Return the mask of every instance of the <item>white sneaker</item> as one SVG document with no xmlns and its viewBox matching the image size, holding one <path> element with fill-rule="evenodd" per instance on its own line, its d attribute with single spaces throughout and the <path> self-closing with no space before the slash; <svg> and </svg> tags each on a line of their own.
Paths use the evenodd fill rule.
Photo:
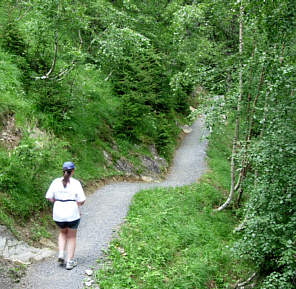
<svg viewBox="0 0 296 289">
<path fill-rule="evenodd" d="M 77 261 L 73 259 L 71 259 L 67 261 L 66 264 L 66 269 L 69 270 L 73 269 L 76 265 L 77 267 Z"/>
</svg>

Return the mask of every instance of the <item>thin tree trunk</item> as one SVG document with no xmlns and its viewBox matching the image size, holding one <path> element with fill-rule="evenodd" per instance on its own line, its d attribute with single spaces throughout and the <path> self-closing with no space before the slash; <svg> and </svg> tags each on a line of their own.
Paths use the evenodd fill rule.
<svg viewBox="0 0 296 289">
<path fill-rule="evenodd" d="M 243 191 L 241 187 L 240 188 L 241 183 L 245 176 L 247 171 L 248 162 L 247 161 L 247 151 L 252 135 L 253 124 L 254 120 L 255 110 L 258 99 L 263 82 L 264 78 L 264 72 L 265 68 L 263 67 L 260 74 L 260 77 L 257 89 L 257 92 L 253 102 L 252 109 L 250 115 L 250 120 L 248 133 L 246 137 L 246 141 L 244 154 L 241 166 L 242 168 L 240 172 L 238 181 L 234 189 L 235 191 L 239 189 L 239 192 L 237 200 L 236 205 L 239 206 L 241 198 L 242 198 Z"/>
<path fill-rule="evenodd" d="M 235 130 L 233 140 L 232 148 L 231 165 L 230 169 L 231 175 L 231 185 L 229 195 L 227 199 L 224 204 L 223 204 L 218 208 L 214 210 L 216 211 L 220 211 L 226 208 L 230 203 L 233 197 L 234 192 L 235 180 L 235 155 L 237 148 L 237 144 L 239 132 L 239 124 L 241 108 L 242 92 L 243 83 L 242 74 L 243 69 L 242 64 L 242 59 L 241 61 L 243 49 L 243 7 L 242 0 L 241 0 L 240 11 L 239 35 L 239 50 L 240 62 L 239 83 L 239 94 L 237 104 L 236 118 L 235 125 Z"/>
<path fill-rule="evenodd" d="M 238 180 L 234 188 L 234 191 L 237 191 L 240 187 L 240 185 L 242 181 L 245 174 L 245 159 L 243 159 L 243 160 L 240 167 L 241 168 L 239 174 Z M 246 120 L 246 122 L 248 125 L 249 128 L 250 120 L 250 110 L 251 104 L 250 106 L 251 100 L 251 93 L 250 91 L 248 92 L 247 101 Z M 249 74 L 249 81 L 251 84 L 253 72 L 252 65 Z M 255 46 L 253 43 L 252 59 L 254 58 L 255 50 Z M 245 144 L 245 149 L 247 149 L 247 144 Z M 245 140 L 247 141 L 247 134 Z"/>
</svg>

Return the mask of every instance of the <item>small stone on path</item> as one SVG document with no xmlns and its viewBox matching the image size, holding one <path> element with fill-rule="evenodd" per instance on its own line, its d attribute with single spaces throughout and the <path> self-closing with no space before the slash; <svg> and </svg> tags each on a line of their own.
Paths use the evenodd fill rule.
<svg viewBox="0 0 296 289">
<path fill-rule="evenodd" d="M 86 275 L 91 276 L 93 273 L 94 272 L 90 269 L 86 270 L 85 271 Z"/>
<path fill-rule="evenodd" d="M 187 125 L 185 125 L 181 127 L 182 131 L 187 134 L 191 133 L 192 132 L 192 128 Z"/>
<path fill-rule="evenodd" d="M 86 285 L 84 286 L 90 287 L 94 282 L 95 281 L 90 278 L 88 278 L 86 279 L 84 284 Z"/>
</svg>

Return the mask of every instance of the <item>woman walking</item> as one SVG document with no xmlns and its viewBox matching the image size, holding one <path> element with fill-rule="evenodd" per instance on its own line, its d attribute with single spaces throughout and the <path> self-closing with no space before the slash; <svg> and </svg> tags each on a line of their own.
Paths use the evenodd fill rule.
<svg viewBox="0 0 296 289">
<path fill-rule="evenodd" d="M 80 213 L 79 206 L 83 205 L 86 198 L 80 182 L 72 177 L 74 172 L 75 165 L 69 161 L 64 163 L 62 167 L 64 176 L 53 180 L 46 194 L 46 199 L 53 203 L 54 203 L 53 210 L 53 219 L 59 228 L 60 230 L 58 238 L 58 245 L 59 249 L 58 262 L 62 265 L 66 264 L 66 269 L 71 270 L 77 265 L 77 261 L 74 260 L 74 256 L 76 245 L 76 236 L 77 230 L 80 220 Z M 65 250 L 67 247 L 67 257 L 65 260 Z"/>
</svg>

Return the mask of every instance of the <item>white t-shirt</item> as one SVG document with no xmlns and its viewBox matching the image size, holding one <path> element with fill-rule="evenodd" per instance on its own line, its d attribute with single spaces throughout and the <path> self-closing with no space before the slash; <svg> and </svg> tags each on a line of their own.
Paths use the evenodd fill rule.
<svg viewBox="0 0 296 289">
<path fill-rule="evenodd" d="M 62 183 L 63 177 L 54 180 L 51 184 L 46 194 L 46 199 L 55 199 L 53 210 L 53 220 L 59 222 L 69 222 L 74 221 L 80 218 L 80 214 L 77 202 L 84 202 L 86 198 L 82 187 L 80 182 L 74 178 L 70 177 L 69 182 L 65 188 Z"/>
</svg>

